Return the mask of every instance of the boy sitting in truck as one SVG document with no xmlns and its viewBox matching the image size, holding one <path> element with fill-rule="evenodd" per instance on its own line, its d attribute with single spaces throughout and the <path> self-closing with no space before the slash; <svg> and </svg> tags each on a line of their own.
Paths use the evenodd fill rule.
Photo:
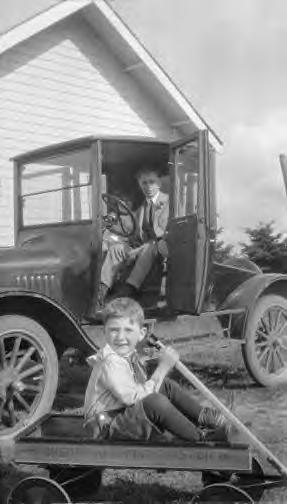
<svg viewBox="0 0 287 504">
<path fill-rule="evenodd" d="M 227 427 L 224 417 L 213 409 L 200 404 L 190 393 L 183 390 L 178 384 L 166 377 L 179 358 L 178 353 L 169 346 L 161 352 L 158 365 L 149 379 L 136 349 L 146 336 L 146 329 L 144 325 L 144 314 L 142 308 L 135 300 L 128 298 L 117 298 L 107 304 L 103 312 L 105 343 L 104 347 L 96 354 L 89 357 L 88 361 L 93 367 L 86 392 L 84 408 L 85 412 L 85 425 L 96 439 L 135 439 L 148 440 L 152 438 L 154 434 L 168 432 L 179 438 L 192 442 L 207 440 L 222 441 L 227 441 Z"/>
<path fill-rule="evenodd" d="M 97 312 L 104 307 L 106 296 L 113 286 L 116 276 L 123 264 L 134 264 L 118 295 L 136 298 L 141 286 L 152 267 L 157 256 L 167 256 L 167 246 L 164 238 L 168 221 L 169 213 L 169 195 L 161 191 L 161 176 L 157 169 L 149 165 L 145 165 L 137 172 L 137 181 L 144 198 L 143 202 L 134 213 L 136 224 L 136 231 L 134 239 L 128 243 L 120 241 L 109 246 L 106 251 L 101 270 L 101 275 L 98 296 L 94 303 L 93 301 L 89 316 L 96 316 Z"/>
</svg>

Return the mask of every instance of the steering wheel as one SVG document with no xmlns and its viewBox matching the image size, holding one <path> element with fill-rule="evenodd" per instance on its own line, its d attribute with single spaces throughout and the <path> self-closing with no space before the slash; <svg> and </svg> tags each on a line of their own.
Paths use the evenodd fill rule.
<svg viewBox="0 0 287 504">
<path fill-rule="evenodd" d="M 107 193 L 102 194 L 102 198 L 107 206 L 107 215 L 103 216 L 103 221 L 105 228 L 116 234 L 120 236 L 126 237 L 130 237 L 135 233 L 136 227 L 136 223 L 135 218 L 132 212 L 124 201 L 118 197 Z"/>
</svg>

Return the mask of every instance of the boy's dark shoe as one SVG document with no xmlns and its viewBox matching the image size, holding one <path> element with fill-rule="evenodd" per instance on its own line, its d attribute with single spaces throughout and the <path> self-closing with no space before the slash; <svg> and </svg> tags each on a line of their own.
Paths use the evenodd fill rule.
<svg viewBox="0 0 287 504">
<path fill-rule="evenodd" d="M 201 436 L 201 441 L 206 442 L 208 442 L 229 443 L 229 435 L 228 428 L 225 427 L 227 426 L 222 426 L 215 429 L 206 429 L 202 431 Z"/>
<path fill-rule="evenodd" d="M 113 297 L 128 297 L 133 299 L 137 299 L 138 295 L 138 290 L 132 285 L 128 283 L 125 283 L 115 294 Z"/>
</svg>

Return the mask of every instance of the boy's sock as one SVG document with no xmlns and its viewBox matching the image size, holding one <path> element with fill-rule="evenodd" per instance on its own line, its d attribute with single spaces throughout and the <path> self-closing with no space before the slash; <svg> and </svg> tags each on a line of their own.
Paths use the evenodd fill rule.
<svg viewBox="0 0 287 504">
<path fill-rule="evenodd" d="M 223 414 L 218 411 L 214 408 L 208 407 L 202 407 L 198 418 L 198 422 L 200 426 L 213 429 L 216 428 L 221 427 L 227 424 L 227 422 Z"/>
<path fill-rule="evenodd" d="M 204 432 L 203 439 L 205 441 L 217 441 L 228 442 L 230 439 L 230 435 L 232 427 L 231 423 L 227 421 L 223 414 L 218 411 L 214 408 L 207 407 L 203 407 L 199 415 L 198 420 L 199 426 L 208 429 Z"/>
<path fill-rule="evenodd" d="M 109 288 L 107 285 L 101 282 L 99 286 L 98 292 L 96 297 L 94 296 L 92 300 L 91 304 L 87 317 L 92 318 L 92 319 L 97 318 L 98 312 L 102 310 L 104 310 L 103 309 L 105 305 L 105 301 Z"/>
<path fill-rule="evenodd" d="M 102 281 L 99 285 L 98 295 L 97 300 L 97 305 L 99 308 L 103 308 L 105 303 L 106 297 L 109 290 L 109 287 L 105 284 Z"/>
</svg>

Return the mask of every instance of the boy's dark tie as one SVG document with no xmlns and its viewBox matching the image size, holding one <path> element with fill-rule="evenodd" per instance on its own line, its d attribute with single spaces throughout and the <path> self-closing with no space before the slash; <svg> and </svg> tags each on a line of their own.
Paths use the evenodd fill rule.
<svg viewBox="0 0 287 504">
<path fill-rule="evenodd" d="M 146 240 L 153 239 L 154 237 L 154 229 L 153 225 L 154 217 L 154 205 L 152 201 L 153 200 L 146 200 L 144 207 L 143 228 Z"/>
<path fill-rule="evenodd" d="M 152 227 L 153 227 L 154 221 L 154 214 L 155 206 L 152 200 L 150 200 L 149 213 L 149 222 Z"/>
<path fill-rule="evenodd" d="M 152 200 L 146 200 L 145 204 L 144 213 L 144 220 L 146 225 L 152 225 Z"/>
</svg>

